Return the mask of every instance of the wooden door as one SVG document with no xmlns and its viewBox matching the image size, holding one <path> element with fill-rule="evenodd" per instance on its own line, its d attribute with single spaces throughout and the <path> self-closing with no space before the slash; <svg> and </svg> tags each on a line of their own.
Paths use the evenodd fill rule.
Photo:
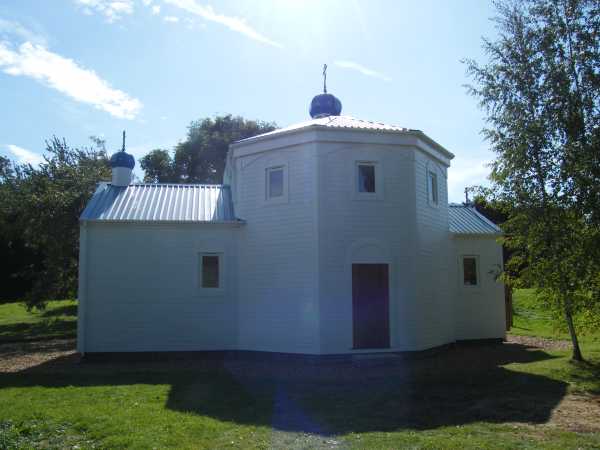
<svg viewBox="0 0 600 450">
<path fill-rule="evenodd" d="M 390 344 L 389 329 L 389 297 L 388 264 L 352 264 L 352 273 L 353 313 L 353 346 L 358 349 L 381 348 L 389 348 Z"/>
</svg>

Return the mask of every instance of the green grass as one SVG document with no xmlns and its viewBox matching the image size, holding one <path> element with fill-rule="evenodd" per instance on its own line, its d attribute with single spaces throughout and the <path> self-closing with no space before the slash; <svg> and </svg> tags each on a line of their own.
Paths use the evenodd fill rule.
<svg viewBox="0 0 600 450">
<path fill-rule="evenodd" d="M 600 395 L 600 343 L 589 337 L 582 346 L 589 363 L 571 364 L 568 351 L 541 350 L 514 344 L 478 347 L 462 347 L 388 368 L 350 365 L 322 367 L 305 363 L 281 362 L 262 364 L 227 361 L 223 365 L 198 362 L 89 362 L 79 365 L 68 357 L 18 373 L 0 373 L 0 448 L 287 448 L 424 448 L 555 449 L 600 448 L 600 432 L 548 421 L 564 397 L 575 392 L 581 396 Z M 557 338 L 528 292 L 518 294 L 514 303 L 519 312 L 518 329 Z M 22 310 L 0 308 L 0 323 L 38 323 L 41 317 L 24 315 Z M 583 413 L 564 404 L 559 407 L 570 423 L 596 423 L 591 406 Z M 53 303 L 50 308 L 57 310 L 70 304 Z M 74 316 L 69 313 L 64 321 L 71 322 Z"/>
<path fill-rule="evenodd" d="M 537 299 L 534 289 L 522 289 L 514 291 L 513 300 L 513 326 L 511 330 L 512 334 L 528 336 L 533 336 L 554 339 L 568 339 L 568 336 L 564 330 L 558 329 L 552 320 L 549 312 L 544 309 Z"/>
<path fill-rule="evenodd" d="M 600 395 L 600 329 L 595 332 L 579 333 L 579 338 L 583 354 L 587 361 L 583 363 L 575 363 L 568 360 L 570 351 L 551 351 L 547 353 L 559 358 L 529 364 L 519 369 L 534 374 L 542 374 L 554 379 L 567 381 L 572 391 L 577 392 L 590 392 Z M 549 339 L 570 341 L 570 337 L 561 324 L 557 325 L 552 319 L 550 313 L 544 309 L 537 297 L 534 289 L 522 289 L 516 291 L 513 298 L 514 318 L 514 324 L 509 333 L 516 335 L 540 337 Z"/>
<path fill-rule="evenodd" d="M 77 301 L 69 300 L 49 301 L 45 310 L 41 311 L 35 310 L 29 312 L 22 303 L 14 303 L 0 304 L 0 342 L 11 342 L 76 337 Z"/>
<path fill-rule="evenodd" d="M 517 335 L 541 337 L 551 339 L 570 340 L 566 327 L 562 320 L 557 323 L 553 321 L 551 315 L 537 298 L 534 289 L 521 289 L 515 291 L 513 298 L 513 328 L 510 330 L 511 334 Z M 583 333 L 583 330 L 579 330 L 578 335 L 581 342 L 591 344 L 594 348 L 596 343 L 600 347 L 600 331 Z"/>
</svg>

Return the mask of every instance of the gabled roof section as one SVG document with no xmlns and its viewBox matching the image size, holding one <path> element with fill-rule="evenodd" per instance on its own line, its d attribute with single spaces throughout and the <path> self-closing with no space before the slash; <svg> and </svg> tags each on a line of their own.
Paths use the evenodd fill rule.
<svg viewBox="0 0 600 450">
<path fill-rule="evenodd" d="M 108 183 L 101 183 L 80 217 L 80 221 L 109 222 L 139 222 L 192 223 L 242 223 L 234 217 L 233 206 L 229 186 L 215 185 L 183 184 L 134 184 L 122 187 L 112 185 Z"/>
<path fill-rule="evenodd" d="M 319 130 L 317 129 L 375 132 L 410 135 L 417 136 L 435 147 L 451 160 L 454 155 L 419 130 L 411 129 L 393 125 L 359 119 L 349 116 L 330 116 L 318 118 L 295 124 L 266 133 L 238 141 L 231 145 L 235 147 L 306 130 Z"/>
<path fill-rule="evenodd" d="M 480 213 L 474 207 L 466 206 L 459 204 L 449 204 L 449 228 L 451 233 L 459 235 L 499 235 L 503 233 L 500 228 Z"/>
</svg>

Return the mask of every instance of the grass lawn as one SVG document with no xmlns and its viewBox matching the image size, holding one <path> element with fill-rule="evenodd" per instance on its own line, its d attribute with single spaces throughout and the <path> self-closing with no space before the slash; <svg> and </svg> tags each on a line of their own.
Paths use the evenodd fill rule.
<svg viewBox="0 0 600 450">
<path fill-rule="evenodd" d="M 0 343 L 28 340 L 44 340 L 56 338 L 67 338 L 76 336 L 76 326 L 77 306 L 75 301 L 71 300 L 49 301 L 47 308 L 43 311 L 34 310 L 30 313 L 22 303 L 14 303 L 0 304 Z"/>
<path fill-rule="evenodd" d="M 514 295 L 514 307 L 513 326 L 509 333 L 514 335 L 544 337 L 543 338 L 552 339 L 571 340 L 565 326 L 561 323 L 562 327 L 557 328 L 553 323 L 550 315 L 537 300 L 535 290 L 533 289 L 522 289 L 516 291 Z M 584 334 L 579 330 L 578 335 L 579 339 L 585 344 L 591 345 L 593 348 L 600 347 L 600 329 L 597 332 Z"/>
<path fill-rule="evenodd" d="M 288 361 L 265 362 L 242 360 L 94 362 L 78 363 L 76 355 L 57 344 L 33 342 L 0 345 L 0 358 L 15 362 L 0 371 L 0 448 L 416 448 L 566 449 L 600 448 L 600 343 L 593 335 L 583 340 L 583 353 L 591 362 L 577 365 L 569 362 L 569 351 L 560 347 L 534 348 L 519 344 L 457 347 L 434 356 L 398 362 L 385 366 L 371 363 L 317 364 Z M 542 326 L 543 316 L 525 314 L 532 302 L 520 294 L 515 297 L 517 330 L 520 334 L 543 329 L 543 337 L 558 337 Z M 7 324 L 36 323 L 43 318 L 4 316 L 19 309 L 3 309 L 0 305 L 0 331 Z M 32 365 L 29 359 L 42 354 Z"/>
</svg>

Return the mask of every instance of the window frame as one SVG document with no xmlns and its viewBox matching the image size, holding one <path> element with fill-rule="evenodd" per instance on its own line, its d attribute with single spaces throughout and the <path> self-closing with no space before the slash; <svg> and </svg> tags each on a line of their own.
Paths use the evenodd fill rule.
<svg viewBox="0 0 600 450">
<path fill-rule="evenodd" d="M 264 196 L 265 202 L 270 203 L 286 203 L 288 200 L 288 185 L 287 164 L 279 164 L 277 165 L 269 166 L 265 168 L 264 187 Z M 276 196 L 270 196 L 271 187 L 270 182 L 270 173 L 281 170 L 282 174 L 282 195 Z"/>
<path fill-rule="evenodd" d="M 475 289 L 481 287 L 480 266 L 480 259 L 479 255 L 465 254 L 466 255 L 461 255 L 460 260 L 460 279 L 459 281 L 462 287 L 466 289 Z M 464 267 L 465 269 L 464 263 L 466 259 L 471 259 L 475 260 L 475 270 L 476 284 L 465 284 L 465 274 Z"/>
<path fill-rule="evenodd" d="M 430 206 L 435 207 L 439 207 L 439 195 L 440 191 L 439 186 L 439 180 L 437 172 L 428 168 L 426 174 L 427 197 L 427 201 Z M 432 183 L 429 182 L 432 178 L 435 182 L 435 191 L 432 188 Z M 435 192 L 435 195 L 431 195 L 434 193 Z"/>
<path fill-rule="evenodd" d="M 354 193 L 355 199 L 360 200 L 379 200 L 383 199 L 383 181 L 381 173 L 379 160 L 356 160 L 353 167 Z M 373 167 L 374 179 L 374 192 L 360 192 L 360 166 L 369 166 Z"/>
<path fill-rule="evenodd" d="M 224 254 L 221 252 L 207 251 L 203 251 L 198 253 L 198 284 L 201 291 L 208 293 L 219 293 L 223 292 L 225 279 L 224 273 L 225 269 L 224 264 Z M 212 287 L 204 286 L 204 256 L 215 256 L 219 259 L 217 260 L 218 268 L 218 287 Z"/>
</svg>

